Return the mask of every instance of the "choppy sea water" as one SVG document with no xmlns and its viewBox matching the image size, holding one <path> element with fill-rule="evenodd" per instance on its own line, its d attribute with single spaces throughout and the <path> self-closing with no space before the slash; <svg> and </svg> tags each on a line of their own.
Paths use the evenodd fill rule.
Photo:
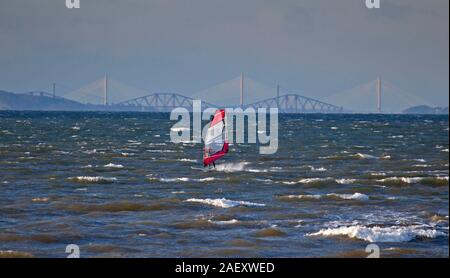
<svg viewBox="0 0 450 278">
<path fill-rule="evenodd" d="M 215 171 L 200 171 L 202 146 L 188 142 L 177 144 L 170 143 L 169 131 L 174 122 L 169 121 L 169 114 L 144 113 L 0 112 L 0 257 L 28 256 L 41 257 L 65 257 L 66 244 L 78 244 L 82 257 L 364 257 L 367 244 L 377 243 L 381 257 L 448 257 L 449 211 L 449 116 L 361 115 L 280 115 L 279 151 L 273 155 L 259 155 L 257 145 L 232 144 L 228 157 L 219 162 Z"/>
</svg>

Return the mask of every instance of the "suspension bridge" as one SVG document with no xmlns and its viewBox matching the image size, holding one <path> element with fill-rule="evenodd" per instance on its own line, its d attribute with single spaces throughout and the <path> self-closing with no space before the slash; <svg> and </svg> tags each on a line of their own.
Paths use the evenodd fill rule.
<svg viewBox="0 0 450 278">
<path fill-rule="evenodd" d="M 85 104 L 100 110 L 117 111 L 167 112 L 177 107 L 182 107 L 192 110 L 194 100 L 202 100 L 202 109 L 211 108 L 228 107 L 255 108 L 278 108 L 280 113 L 337 113 L 350 112 L 373 113 L 391 113 L 418 104 L 427 104 L 426 102 L 403 91 L 385 80 L 377 79 L 319 100 L 286 89 L 280 86 L 269 86 L 242 75 L 230 80 L 213 85 L 201 91 L 192 93 L 188 96 L 175 92 L 159 92 L 149 93 L 106 76 L 75 90 L 71 90 L 66 86 L 54 83 L 52 87 L 52 93 L 42 92 L 33 92 L 29 94 L 51 97 L 63 98 Z M 60 91 L 65 88 L 65 92 Z"/>
</svg>

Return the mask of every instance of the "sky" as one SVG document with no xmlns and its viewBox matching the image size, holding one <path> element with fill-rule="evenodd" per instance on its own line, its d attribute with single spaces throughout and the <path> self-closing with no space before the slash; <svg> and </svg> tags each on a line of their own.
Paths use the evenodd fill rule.
<svg viewBox="0 0 450 278">
<path fill-rule="evenodd" d="M 365 0 L 140 0 L 81 0 L 81 9 L 66 9 L 65 0 L 0 0 L 0 90 L 23 92 L 35 90 L 50 90 L 52 82 L 59 84 L 62 91 L 74 90 L 107 74 L 124 83 L 147 92 L 177 92 L 190 96 L 209 87 L 234 78 L 242 73 L 270 87 L 279 84 L 286 88 L 319 99 L 327 98 L 373 80 L 380 76 L 404 91 L 433 105 L 449 105 L 449 0 L 381 0 L 381 9 L 366 9 Z"/>
</svg>

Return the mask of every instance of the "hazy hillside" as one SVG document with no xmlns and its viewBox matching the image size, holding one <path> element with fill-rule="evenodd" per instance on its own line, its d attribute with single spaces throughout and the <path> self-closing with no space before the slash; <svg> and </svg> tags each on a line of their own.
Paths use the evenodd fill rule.
<svg viewBox="0 0 450 278">
<path fill-rule="evenodd" d="M 420 106 L 415 106 L 407 109 L 402 112 L 405 114 L 449 114 L 449 107 L 444 108 L 442 107 L 431 107 L 426 105 L 422 105 Z"/>
<path fill-rule="evenodd" d="M 73 101 L 61 98 L 56 98 L 44 96 L 35 96 L 20 94 L 11 93 L 11 92 L 0 91 L 0 110 L 85 110 L 88 108 L 86 106 L 80 103 Z"/>
</svg>

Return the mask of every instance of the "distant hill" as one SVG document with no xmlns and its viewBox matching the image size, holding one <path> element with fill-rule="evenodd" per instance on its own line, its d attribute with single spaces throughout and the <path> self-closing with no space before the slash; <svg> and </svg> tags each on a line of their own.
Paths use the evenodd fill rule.
<svg viewBox="0 0 450 278">
<path fill-rule="evenodd" d="M 449 107 L 444 108 L 442 107 L 432 107 L 425 105 L 421 105 L 419 106 L 415 106 L 407 109 L 403 111 L 403 114 L 449 114 Z"/>
<path fill-rule="evenodd" d="M 48 96 L 43 92 L 37 92 L 37 95 L 23 94 L 17 94 L 9 92 L 4 91 L 0 91 L 0 110 L 33 110 L 56 111 L 75 111 L 98 110 L 103 110 L 102 107 L 98 107 L 94 105 L 87 105 L 74 101 L 63 98 L 53 97 Z"/>
</svg>

